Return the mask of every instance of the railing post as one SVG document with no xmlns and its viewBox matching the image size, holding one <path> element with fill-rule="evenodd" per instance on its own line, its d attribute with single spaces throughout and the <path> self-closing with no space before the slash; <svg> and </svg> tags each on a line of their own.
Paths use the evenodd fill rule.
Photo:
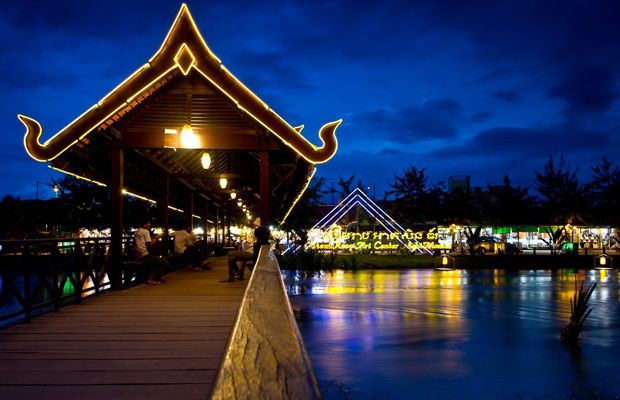
<svg viewBox="0 0 620 400">
<path fill-rule="evenodd" d="M 73 247 L 73 269 L 75 284 L 74 288 L 75 300 L 77 304 L 81 304 L 82 286 L 82 272 L 81 263 L 82 259 L 81 254 L 81 248 L 80 243 L 76 240 Z"/>
<path fill-rule="evenodd" d="M 32 306 L 30 276 L 30 269 L 26 262 L 24 265 L 24 314 L 25 322 L 30 322 L 32 318 Z"/>
<path fill-rule="evenodd" d="M 58 312 L 60 308 L 60 299 L 62 290 L 59 286 L 59 277 L 58 279 L 59 272 L 58 263 L 54 262 L 52 266 L 53 280 L 53 286 L 54 292 L 52 293 L 53 303 L 53 311 Z"/>
<path fill-rule="evenodd" d="M 87 261 L 89 268 L 92 273 L 93 278 L 93 288 L 95 291 L 95 296 L 99 296 L 100 283 L 99 272 L 98 268 L 95 267 L 96 263 L 96 258 L 99 254 L 100 244 L 100 239 L 95 239 L 95 241 L 90 248 L 90 253 L 88 256 L 88 261 Z"/>
</svg>

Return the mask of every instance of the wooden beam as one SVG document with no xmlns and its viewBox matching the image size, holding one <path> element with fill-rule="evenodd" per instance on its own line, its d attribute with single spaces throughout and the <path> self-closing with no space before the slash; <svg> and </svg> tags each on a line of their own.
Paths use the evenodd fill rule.
<svg viewBox="0 0 620 400">
<path fill-rule="evenodd" d="M 282 184 L 288 181 L 291 176 L 295 173 L 296 169 L 297 168 L 292 168 L 283 176 L 277 172 L 274 167 L 274 171 L 279 178 L 280 178 L 278 182 L 272 190 L 272 191 L 276 191 Z"/>
<path fill-rule="evenodd" d="M 214 174 L 210 173 L 169 173 L 166 175 L 170 178 L 200 179 L 218 179 L 222 178 L 231 179 L 244 179 L 252 177 L 250 174 L 240 174 L 228 173 L 230 174 L 222 173 L 218 173 Z M 230 192 L 231 190 L 227 191 Z"/>
<path fill-rule="evenodd" d="M 225 133 L 218 129 L 216 133 L 199 133 L 195 132 L 196 141 L 194 145 L 188 146 L 183 143 L 180 138 L 180 132 L 177 134 L 167 134 L 160 132 L 123 133 L 120 139 L 109 142 L 107 146 L 113 148 L 129 148 L 133 149 L 146 148 L 162 148 L 167 147 L 179 149 L 186 148 L 198 149 L 221 150 L 257 151 L 264 150 L 277 151 L 282 149 L 282 145 L 275 140 L 267 137 L 263 136 L 258 139 L 255 131 L 234 131 Z"/>
</svg>

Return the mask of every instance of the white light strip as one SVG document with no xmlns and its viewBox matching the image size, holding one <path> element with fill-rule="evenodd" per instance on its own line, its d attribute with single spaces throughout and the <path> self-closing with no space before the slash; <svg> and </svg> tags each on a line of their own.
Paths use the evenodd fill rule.
<svg viewBox="0 0 620 400">
<path fill-rule="evenodd" d="M 415 238 L 413 239 L 417 245 L 415 245 L 407 238 L 408 245 L 398 237 L 407 235 L 407 231 L 373 201 L 362 191 L 358 188 L 356 188 L 329 213 L 318 222 L 310 231 L 317 229 L 322 230 L 329 224 L 328 231 L 346 212 L 347 214 L 354 205 L 359 204 L 387 230 L 390 234 L 395 236 L 398 241 L 413 253 L 413 248 L 421 252 L 425 251 L 430 255 L 434 254 L 431 250 L 427 248 Z M 383 220 L 382 220 L 375 215 L 379 215 Z M 359 221 L 355 222 L 359 225 Z"/>
</svg>

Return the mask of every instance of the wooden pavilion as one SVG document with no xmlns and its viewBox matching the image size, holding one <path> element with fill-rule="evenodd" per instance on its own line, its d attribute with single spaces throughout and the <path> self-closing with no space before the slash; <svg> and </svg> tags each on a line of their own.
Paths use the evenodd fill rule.
<svg viewBox="0 0 620 400">
<path fill-rule="evenodd" d="M 294 128 L 281 118 L 229 72 L 207 46 L 184 3 L 162 45 L 150 60 L 96 104 L 43 144 L 39 141 L 43 130 L 37 121 L 22 115 L 18 116 L 27 129 L 24 139 L 26 152 L 37 161 L 50 162 L 52 168 L 106 186 L 111 190 L 112 208 L 112 265 L 120 262 L 123 225 L 123 195 L 129 193 L 161 204 L 164 231 L 168 228 L 168 209 L 173 208 L 185 211 L 188 224 L 193 224 L 193 215 L 199 215 L 207 229 L 207 221 L 212 218 L 217 228 L 218 220 L 249 216 L 253 219 L 260 216 L 261 224 L 282 223 L 311 180 L 315 164 L 326 162 L 335 154 L 337 147 L 335 131 L 341 121 L 325 124 L 320 131 L 321 148 L 313 145 L 300 134 L 302 127 Z M 245 213 L 237 204 L 240 199 L 246 207 Z"/>
</svg>

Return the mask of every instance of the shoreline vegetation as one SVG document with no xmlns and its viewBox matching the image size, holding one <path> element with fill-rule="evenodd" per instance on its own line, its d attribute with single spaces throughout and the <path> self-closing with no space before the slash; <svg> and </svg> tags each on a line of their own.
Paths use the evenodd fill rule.
<svg viewBox="0 0 620 400">
<path fill-rule="evenodd" d="M 417 269 L 436 268 L 442 256 L 420 255 L 406 255 L 392 254 L 388 255 L 368 254 L 345 254 L 321 253 L 314 251 L 306 251 L 293 254 L 289 254 L 279 257 L 280 267 L 284 270 L 301 270 L 312 271 L 342 269 L 347 270 L 386 269 Z M 557 254 L 553 255 L 542 254 L 538 255 L 525 254 L 513 255 L 500 254 L 494 255 L 466 255 L 452 253 L 456 269 L 476 269 L 537 270 L 560 269 L 594 269 L 596 255 Z M 616 266 L 620 265 L 620 255 L 608 255 L 613 259 Z"/>
</svg>

